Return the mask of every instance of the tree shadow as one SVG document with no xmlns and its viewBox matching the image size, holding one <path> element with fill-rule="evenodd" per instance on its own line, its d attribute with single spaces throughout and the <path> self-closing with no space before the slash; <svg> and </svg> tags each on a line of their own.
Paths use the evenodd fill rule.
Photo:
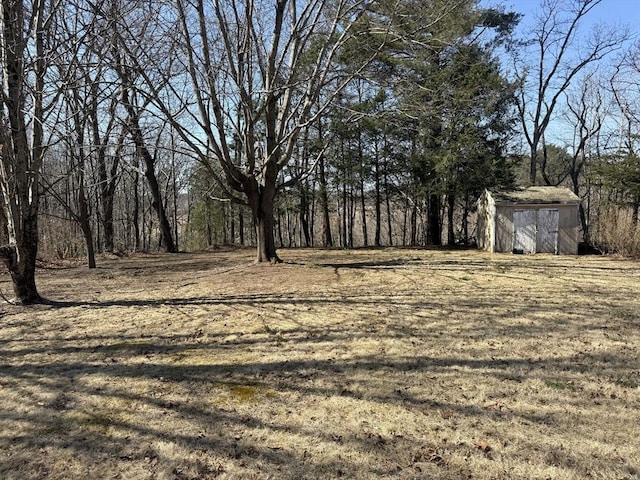
<svg viewBox="0 0 640 480">
<path fill-rule="evenodd" d="M 132 380 L 143 379 L 145 385 L 164 385 L 185 389 L 205 389 L 212 385 L 249 385 L 260 391 L 275 390 L 280 395 L 299 395 L 326 398 L 345 397 L 357 402 L 366 396 L 366 401 L 420 412 L 424 415 L 452 415 L 477 418 L 482 421 L 527 422 L 553 427 L 558 419 L 551 415 L 517 410 L 498 410 L 463 401 L 449 402 L 414 394 L 393 382 L 401 375 L 412 374 L 429 382 L 434 375 L 492 375 L 503 380 L 513 381 L 512 371 L 522 371 L 544 379 L 547 372 L 585 372 L 575 358 L 563 357 L 538 359 L 510 358 L 483 359 L 418 357 L 394 359 L 371 355 L 342 360 L 294 360 L 245 362 L 241 364 L 213 363 L 202 365 L 177 365 L 158 360 L 194 347 L 182 335 L 134 345 L 119 336 L 105 339 L 105 344 L 96 348 L 76 345 L 80 338 L 68 338 L 69 345 L 51 348 L 47 351 L 54 360 L 47 363 L 27 361 L 36 352 L 24 350 L 17 353 L 25 358 L 0 365 L 0 375 L 3 387 L 17 382 L 47 390 L 53 398 L 49 404 L 20 411 L 0 411 L 0 421 L 30 424 L 30 434 L 15 437 L 8 430 L 2 434 L 1 443 L 24 449 L 60 447 L 73 450 L 80 458 L 120 457 L 122 461 L 143 463 L 153 472 L 169 461 L 160 451 L 139 449 L 128 441 L 129 437 L 171 443 L 202 453 L 167 467 L 178 477 L 175 469 L 190 473 L 191 477 L 214 475 L 218 458 L 262 467 L 284 479 L 299 478 L 300 453 L 289 447 L 261 443 L 256 438 L 233 435 L 234 431 L 271 431 L 316 442 L 346 442 L 357 451 L 368 452 L 380 442 L 396 442 L 408 448 L 411 440 L 369 437 L 336 438 L 334 432 L 319 432 L 311 427 L 295 426 L 276 420 L 267 422 L 232 405 L 220 404 L 204 404 L 198 400 L 165 399 L 152 392 L 144 393 L 127 390 L 126 385 Z M 118 401 L 130 405 L 141 405 L 158 415 L 178 416 L 190 426 L 199 426 L 199 431 L 166 431 L 161 424 L 148 425 L 131 419 L 125 414 L 76 411 L 58 398 L 65 396 L 100 397 L 111 402 Z M 315 477 L 327 471 L 348 473 L 357 467 L 344 462 L 331 464 L 315 458 L 304 466 L 307 475 Z M 591 357 L 588 362 L 606 364 L 613 370 L 639 368 L 611 355 Z M 378 374 L 356 389 L 348 384 L 348 378 L 366 378 L 379 371 L 389 372 L 381 386 Z M 111 378 L 109 383 L 97 387 L 78 378 Z M 204 349 L 221 348 L 217 341 L 197 345 Z M 263 349 L 276 348 L 276 340 L 264 341 Z M 79 362 L 65 359 L 72 353 L 86 359 Z M 141 364 L 136 358 L 150 354 L 149 360 Z M 115 354 L 122 358 L 115 362 L 110 359 Z M 220 435 L 219 431 L 229 431 L 230 435 Z M 372 466 L 371 476 L 380 466 Z M 25 404 L 38 401 L 25 398 Z M 205 459 L 216 458 L 213 463 Z"/>
<path fill-rule="evenodd" d="M 554 354 L 521 356 L 486 352 L 481 357 L 454 347 L 455 342 L 484 342 L 488 339 L 521 337 L 544 342 L 547 334 L 576 328 L 570 313 L 557 316 L 558 304 L 544 299 L 523 297 L 520 291 L 506 294 L 497 309 L 495 295 L 488 289 L 466 289 L 467 296 L 449 295 L 441 299 L 399 288 L 393 291 L 328 292 L 299 293 L 295 291 L 233 295 L 122 299 L 103 301 L 50 301 L 48 307 L 60 309 L 88 308 L 96 311 L 99 322 L 107 308 L 207 307 L 207 314 L 257 306 L 269 312 L 264 333 L 248 335 L 236 330 L 225 333 L 76 335 L 50 331 L 26 342 L 20 335 L 6 336 L 0 350 L 0 391 L 15 390 L 22 394 L 20 400 L 0 408 L 0 445 L 9 452 L 0 462 L 0 477 L 11 474 L 13 466 L 34 460 L 23 456 L 59 447 L 93 466 L 117 457 L 125 469 L 139 468 L 137 478 L 216 478 L 230 468 L 229 477 L 258 475 L 281 479 L 357 477 L 364 478 L 434 478 L 461 472 L 442 472 L 442 463 L 421 465 L 423 472 L 399 473 L 397 466 L 408 469 L 417 448 L 416 437 L 361 431 L 346 435 L 337 419 L 333 428 L 318 431 L 312 421 L 288 422 L 283 414 L 296 408 L 290 397 L 314 398 L 320 405 L 341 398 L 367 412 L 366 408 L 394 409 L 455 426 L 456 419 L 469 419 L 482 425 L 529 424 L 541 429 L 557 430 L 567 423 L 561 406 L 538 410 L 496 405 L 455 389 L 454 377 L 471 383 L 514 386 L 533 381 L 559 389 L 579 388 L 584 375 L 597 375 L 603 384 L 636 380 L 640 362 L 621 350 L 564 355 Z M 349 342 L 403 338 L 420 343 L 428 353 L 432 336 L 447 334 L 453 347 L 439 356 L 429 353 L 360 355 L 348 351 Z M 381 261 L 327 262 L 317 266 L 335 269 L 373 270 L 425 265 L 440 273 L 469 268 L 494 268 L 443 259 L 434 261 L 394 259 Z M 352 458 L 305 456 L 302 445 L 319 443 L 352 450 L 364 456 L 376 452 L 395 455 L 391 462 L 362 465 Z M 296 317 L 308 307 L 330 313 L 340 308 L 355 312 L 353 325 L 306 325 Z M 307 359 L 290 353 L 295 349 L 313 351 L 323 346 L 347 342 L 343 358 L 329 352 L 321 358 Z M 604 328 L 601 318 L 610 307 L 604 302 L 580 323 L 583 330 Z M 254 392 L 258 402 L 268 404 L 273 418 L 252 412 L 252 399 L 242 404 L 241 392 Z M 448 446 L 450 453 L 462 456 L 485 455 L 472 445 L 461 442 Z M 168 444 L 196 453 L 180 460 L 159 447 Z M 225 361 L 224 353 L 252 352 L 251 360 Z M 271 319 L 282 318 L 289 325 L 275 332 L 266 327 Z M 420 314 L 424 324 L 407 325 L 402 313 Z M 581 408 L 594 399 L 578 394 L 566 396 Z M 198 364 L 182 365 L 181 360 L 196 350 L 201 353 Z M 281 360 L 260 360 L 261 354 L 281 350 Z M 584 474 L 579 463 L 566 468 L 576 479 Z M 436 394 L 442 382 L 451 382 L 451 395 Z M 271 441 L 279 435 L 294 439 L 292 444 L 284 445 Z M 550 315 L 553 320 L 512 322 L 513 318 L 540 318 Z M 20 435 L 4 425 L 27 425 Z M 377 314 L 383 292 L 390 300 Z M 92 401 L 74 405 L 78 397 Z M 48 476 L 44 469 L 31 478 Z M 27 318 L 24 328 L 35 321 Z M 623 401 L 609 398 L 597 401 Z"/>
<path fill-rule="evenodd" d="M 122 343 L 122 337 L 112 337 L 111 344 L 100 347 L 65 346 L 49 349 L 50 356 L 60 359 L 45 364 L 26 361 L 33 352 L 20 352 L 26 360 L 0 366 L 2 387 L 18 382 L 43 389 L 53 395 L 50 403 L 34 410 L 12 411 L 0 410 L 0 421 L 30 424 L 30 434 L 17 436 L 6 430 L 1 436 L 0 443 L 23 449 L 59 447 L 72 450 L 81 457 L 121 457 L 123 462 L 140 462 L 162 456 L 161 452 L 140 450 L 128 441 L 129 437 L 168 442 L 202 452 L 202 458 L 214 452 L 216 457 L 261 464 L 284 479 L 297 478 L 300 453 L 294 449 L 261 443 L 254 438 L 218 434 L 222 431 L 268 431 L 323 442 L 348 442 L 352 448 L 364 452 L 370 451 L 377 442 L 399 442 L 409 447 L 410 439 L 387 439 L 363 436 L 337 439 L 333 432 L 319 432 L 311 427 L 295 426 L 278 421 L 265 421 L 231 405 L 176 399 L 165 400 L 162 396 L 126 390 L 129 380 L 144 379 L 146 384 L 205 389 L 211 385 L 250 385 L 260 391 L 276 390 L 280 395 L 300 395 L 321 398 L 345 397 L 355 401 L 365 399 L 369 402 L 416 411 L 424 415 L 452 415 L 477 418 L 482 421 L 526 422 L 555 427 L 559 419 L 552 415 L 512 409 L 500 410 L 462 401 L 447 401 L 414 394 L 393 381 L 409 372 L 427 382 L 435 375 L 492 375 L 504 380 L 513 380 L 511 372 L 524 370 L 544 380 L 547 372 L 585 372 L 572 357 L 533 359 L 513 358 L 485 359 L 416 357 L 393 360 L 371 355 L 344 360 L 291 360 L 263 362 L 246 362 L 242 364 L 212 363 L 204 365 L 178 365 L 151 360 L 137 364 L 132 357 L 152 352 L 155 356 L 173 354 L 191 345 L 176 345 L 169 350 L 163 343 L 150 343 L 138 351 Z M 97 397 L 130 405 L 141 405 L 158 415 L 177 415 L 190 425 L 200 425 L 200 431 L 166 431 L 161 424 L 147 425 L 116 413 L 109 415 L 91 411 L 76 411 L 63 400 L 66 394 L 70 399 L 76 396 Z M 198 457 L 182 461 L 185 471 L 212 476 L 217 465 L 201 461 Z M 319 459 L 305 464 L 306 474 L 343 470 L 348 473 L 350 467 L 344 463 L 329 465 Z M 611 370 L 639 368 L 611 355 L 590 357 L 590 363 L 608 364 Z M 389 372 L 381 386 L 379 375 L 364 383 L 360 389 L 343 385 L 345 378 L 366 378 L 379 371 Z M 77 378 L 112 378 L 110 383 L 96 387 Z M 69 353 L 82 353 L 86 361 L 76 362 L 64 360 Z M 126 358 L 116 363 L 108 359 L 115 351 Z M 205 344 L 202 348 L 217 348 L 216 342 Z M 24 398 L 25 405 L 38 399 Z"/>
</svg>

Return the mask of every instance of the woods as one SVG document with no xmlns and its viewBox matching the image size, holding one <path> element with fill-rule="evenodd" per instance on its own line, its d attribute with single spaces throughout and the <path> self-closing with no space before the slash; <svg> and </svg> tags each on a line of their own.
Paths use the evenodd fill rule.
<svg viewBox="0 0 640 480">
<path fill-rule="evenodd" d="M 18 303 L 41 302 L 35 283 L 36 259 L 83 257 L 94 268 L 97 253 L 197 250 L 221 244 L 254 245 L 258 262 L 279 262 L 278 247 L 473 244 L 476 238 L 474 214 L 478 197 L 484 189 L 534 184 L 569 186 L 583 200 L 580 211 L 583 240 L 602 249 L 637 255 L 640 179 L 637 153 L 639 48 L 628 28 L 590 22 L 602 0 L 541 1 L 534 18 L 473 0 L 370 2 L 362 0 L 210 0 L 182 0 L 143 2 L 61 0 L 54 2 L 2 0 L 2 109 L 0 115 L 2 154 L 2 259 L 12 276 Z"/>
</svg>

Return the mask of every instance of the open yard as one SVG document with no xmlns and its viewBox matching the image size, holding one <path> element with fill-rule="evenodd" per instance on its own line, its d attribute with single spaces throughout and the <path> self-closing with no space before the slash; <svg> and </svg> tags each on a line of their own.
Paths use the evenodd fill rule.
<svg viewBox="0 0 640 480">
<path fill-rule="evenodd" d="M 0 305 L 0 478 L 7 479 L 397 479 L 640 479 L 640 263 L 620 258 L 496 255 L 475 251 L 411 250 L 280 250 L 284 265 L 252 265 L 254 250 L 239 249 L 192 254 L 146 255 L 101 260 L 97 269 L 52 264 L 39 271 L 39 292 L 57 303 L 27 308 Z M 8 275 L 3 275 L 0 289 L 9 296 Z"/>
</svg>

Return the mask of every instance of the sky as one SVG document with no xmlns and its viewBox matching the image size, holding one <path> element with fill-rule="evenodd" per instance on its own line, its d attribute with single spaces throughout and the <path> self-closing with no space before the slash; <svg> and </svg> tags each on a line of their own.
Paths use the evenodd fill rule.
<svg viewBox="0 0 640 480">
<path fill-rule="evenodd" d="M 591 28 L 600 23 L 604 23 L 620 27 L 620 29 L 627 27 L 635 40 L 640 41 L 640 0 L 603 0 L 582 20 L 577 37 L 588 36 Z M 517 30 L 522 32 L 535 22 L 535 17 L 543 0 L 481 0 L 481 5 L 488 6 L 494 6 L 499 5 L 504 6 L 507 11 L 515 11 L 524 15 Z M 573 140 L 573 128 L 558 116 L 562 108 L 556 108 L 554 117 L 546 134 L 548 141 L 569 147 Z M 574 44 L 578 47 L 582 44 L 578 41 Z"/>
<path fill-rule="evenodd" d="M 640 0 L 602 0 L 602 2 L 593 9 L 585 20 L 585 26 L 591 23 L 596 23 L 600 20 L 609 23 L 628 25 L 631 29 L 640 30 Z M 526 23 L 531 18 L 541 2 L 537 0 L 493 0 L 485 2 L 491 4 L 502 4 L 509 10 L 513 10 L 525 15 L 522 21 Z"/>
</svg>

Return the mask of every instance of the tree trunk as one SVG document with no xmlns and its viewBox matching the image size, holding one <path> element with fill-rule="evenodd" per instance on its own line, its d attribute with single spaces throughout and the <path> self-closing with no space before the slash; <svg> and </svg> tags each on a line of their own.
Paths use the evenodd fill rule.
<svg viewBox="0 0 640 480">
<path fill-rule="evenodd" d="M 349 189 L 348 202 L 348 213 L 349 217 L 348 224 L 348 240 L 347 244 L 348 248 L 354 248 L 354 235 L 355 213 L 355 205 L 353 180 L 354 179 L 350 178 Z"/>
<path fill-rule="evenodd" d="M 138 132 L 134 137 L 134 141 L 139 150 L 145 165 L 144 175 L 150 188 L 151 198 L 151 205 L 158 218 L 161 237 L 164 242 L 166 252 L 171 253 L 177 252 L 177 248 L 173 237 L 173 233 L 162 200 L 162 195 L 155 171 L 155 162 L 152 156 L 142 140 L 142 135 Z"/>
<path fill-rule="evenodd" d="M 38 214 L 40 194 L 40 173 L 45 147 L 43 141 L 43 97 L 46 69 L 44 14 L 44 2 L 35 5 L 32 14 L 34 43 L 29 48 L 25 36 L 30 34 L 24 31 L 26 6 L 23 2 L 11 1 L 2 1 L 1 7 L 2 19 L 2 30 L 0 34 L 0 47 L 3 64 L 4 82 L 0 112 L 0 183 L 9 244 L 0 248 L 0 258 L 6 266 L 12 279 L 16 301 L 22 305 L 43 302 L 36 288 L 35 276 L 38 245 Z M 35 61 L 27 67 L 24 62 L 26 49 Z M 25 91 L 29 91 L 32 104 L 26 107 Z M 30 129 L 31 143 L 27 138 Z M 34 81 L 30 85 L 29 77 Z"/>
<path fill-rule="evenodd" d="M 403 212 L 402 229 L 402 235 L 401 246 L 406 246 L 407 244 L 407 230 L 408 220 L 409 204 L 408 199 L 405 199 Z"/>
<path fill-rule="evenodd" d="M 295 220 L 292 220 L 291 210 L 288 208 L 285 210 L 286 214 L 286 218 L 287 232 L 288 241 L 287 245 L 289 249 L 294 245 L 296 234 L 296 229 Z"/>
<path fill-rule="evenodd" d="M 235 215 L 234 208 L 233 204 L 230 204 L 229 209 L 229 227 L 230 233 L 229 231 L 230 240 L 232 245 L 236 243 L 235 238 L 236 238 L 235 221 Z"/>
<path fill-rule="evenodd" d="M 173 253 L 177 252 L 177 247 L 174 241 L 173 234 L 163 203 L 161 190 L 155 172 L 155 160 L 147 147 L 139 121 L 139 113 L 132 102 L 129 92 L 131 82 L 126 69 L 121 67 L 117 70 L 123 84 L 122 93 L 122 102 L 127 112 L 127 122 L 126 126 L 139 153 L 144 163 L 144 174 L 147 180 L 150 190 L 152 200 L 151 205 L 158 217 L 161 241 L 164 241 L 165 251 L 169 253 Z"/>
<path fill-rule="evenodd" d="M 83 117 L 82 107 L 83 103 L 78 89 L 74 87 L 70 99 L 75 111 L 73 115 L 73 122 L 75 129 L 76 139 L 76 146 L 71 148 L 71 155 L 72 167 L 77 183 L 77 198 L 78 210 L 76 214 L 73 210 L 71 204 L 67 202 L 64 207 L 68 209 L 70 214 L 77 222 L 82 232 L 84 239 L 88 265 L 89 269 L 96 268 L 96 263 L 93 237 L 90 219 L 90 211 L 85 189 L 86 152 L 85 147 L 85 130 L 87 117 Z"/>
<path fill-rule="evenodd" d="M 385 202 L 387 217 L 388 241 L 388 246 L 393 246 L 393 231 L 392 212 L 390 198 L 388 177 L 386 171 L 387 173 L 387 166 L 385 161 L 384 186 Z"/>
<path fill-rule="evenodd" d="M 0 247 L 0 257 L 9 271 L 12 280 L 15 297 L 14 302 L 24 305 L 44 302 L 42 298 L 38 293 L 35 280 L 36 264 L 38 245 L 38 233 L 37 212 L 33 212 L 23 218 L 21 228 L 22 234 L 20 239 L 14 244 Z"/>
<path fill-rule="evenodd" d="M 92 138 L 94 143 L 97 147 L 96 153 L 97 159 L 97 169 L 99 184 L 99 196 L 102 213 L 101 222 L 104 234 L 104 250 L 111 253 L 115 252 L 114 235 L 114 202 L 117 179 L 117 173 L 119 165 L 121 151 L 126 130 L 123 129 L 118 139 L 116 150 L 111 165 L 107 169 L 107 148 L 108 134 L 106 140 L 101 139 L 98 127 L 99 122 L 98 117 L 98 108 L 95 100 L 93 101 L 91 114 L 92 128 Z M 97 92 L 92 94 L 97 96 Z M 97 87 L 91 87 L 97 89 Z"/>
<path fill-rule="evenodd" d="M 539 141 L 538 137 L 534 132 L 534 137 L 533 142 L 530 149 L 530 154 L 529 177 L 529 181 L 532 186 L 536 185 L 537 175 L 537 149 Z"/>
<path fill-rule="evenodd" d="M 307 186 L 301 183 L 300 188 L 300 222 L 302 233 L 304 237 L 305 244 L 306 248 L 311 246 L 311 238 L 309 226 L 309 203 L 308 199 Z"/>
<path fill-rule="evenodd" d="M 211 217 L 209 201 L 205 199 L 205 216 L 206 228 L 207 248 L 214 244 L 212 227 L 211 222 Z"/>
<path fill-rule="evenodd" d="M 316 190 L 316 183 L 315 178 L 310 185 L 311 199 L 309 210 L 309 231 L 310 237 L 311 247 L 315 246 L 315 228 L 316 208 L 317 204 L 316 200 L 316 196 L 314 193 Z"/>
<path fill-rule="evenodd" d="M 581 201 L 578 206 L 579 210 L 579 217 L 581 222 L 582 232 L 582 237 L 584 242 L 589 242 L 589 229 L 587 216 L 583 205 Z M 579 181 L 578 172 L 574 171 L 571 175 L 572 184 L 573 188 L 572 189 L 574 194 L 580 197 L 579 190 Z"/>
<path fill-rule="evenodd" d="M 133 177 L 133 184 L 134 202 L 132 216 L 132 221 L 134 229 L 134 251 L 139 252 L 141 249 L 141 240 L 140 217 L 140 206 L 139 183 L 139 174 L 137 170 L 136 170 Z M 144 221 L 143 223 L 143 229 L 144 227 Z"/>
<path fill-rule="evenodd" d="M 364 247 L 368 247 L 368 232 L 366 216 L 366 211 L 365 190 L 364 185 L 365 181 L 364 176 L 361 176 L 360 183 L 360 195 L 362 215 L 362 223 L 363 245 Z"/>
<path fill-rule="evenodd" d="M 468 195 L 466 195 L 465 200 L 463 214 L 462 223 L 463 239 L 464 245 L 469 245 L 469 233 L 468 229 L 469 223 L 468 219 L 470 210 L 470 200 Z"/>
<path fill-rule="evenodd" d="M 245 191 L 252 214 L 254 227 L 256 234 L 257 251 L 256 262 L 280 263 L 281 261 L 277 254 L 276 250 L 274 232 L 274 216 L 275 182 L 275 172 L 271 176 L 267 173 L 265 181 L 265 185 L 259 185 L 255 178 L 251 177 L 246 178 L 245 183 Z"/>
<path fill-rule="evenodd" d="M 254 214 L 254 224 L 256 232 L 257 244 L 257 253 L 256 262 L 280 263 L 281 261 L 276 252 L 274 237 L 274 220 L 272 208 L 263 201 L 258 209 Z"/>
<path fill-rule="evenodd" d="M 85 242 L 87 256 L 88 266 L 91 269 L 96 268 L 96 264 L 95 251 L 93 243 L 93 237 L 91 229 L 89 223 L 83 221 L 80 225 L 83 235 Z"/>
<path fill-rule="evenodd" d="M 333 243 L 331 231 L 329 206 L 325 168 L 324 154 L 322 155 L 319 161 L 318 169 L 319 168 L 320 201 L 323 220 L 323 224 L 322 228 L 323 232 L 323 246 L 328 247 L 332 247 Z"/>
<path fill-rule="evenodd" d="M 435 245 L 437 246 L 442 245 L 440 215 L 440 197 L 436 194 L 431 194 L 429 198 L 428 207 L 428 225 L 427 240 L 430 245 Z"/>
<path fill-rule="evenodd" d="M 342 203 L 340 208 L 341 208 L 342 219 L 341 224 L 341 240 L 341 247 L 345 248 L 348 246 L 347 241 L 347 219 L 348 215 L 347 206 L 347 193 L 346 178 L 344 174 L 343 179 L 341 197 Z"/>
<path fill-rule="evenodd" d="M 114 207 L 115 185 L 115 179 L 107 180 L 106 176 L 102 178 L 102 172 L 99 166 L 101 188 L 100 189 L 100 201 L 102 209 L 102 226 L 104 234 L 104 251 L 112 253 L 115 251 L 114 235 Z"/>
<path fill-rule="evenodd" d="M 447 242 L 448 246 L 454 246 L 455 244 L 454 218 L 455 198 L 454 193 L 449 193 L 447 196 L 447 218 L 448 222 L 447 229 Z"/>
<path fill-rule="evenodd" d="M 279 242 L 279 245 L 283 248 L 284 244 L 282 233 L 282 228 L 281 211 L 278 207 L 277 212 L 277 214 L 274 218 L 274 226 L 275 228 L 274 237 L 276 232 L 277 233 L 277 237 Z"/>
<path fill-rule="evenodd" d="M 78 206 L 79 210 L 78 215 L 78 222 L 84 237 L 87 256 L 88 266 L 91 269 L 96 268 L 96 262 L 94 244 L 90 221 L 88 204 L 85 193 L 84 180 L 84 174 L 80 173 L 78 181 Z"/>
<path fill-rule="evenodd" d="M 417 238 L 418 230 L 417 226 L 418 216 L 418 201 L 415 197 L 412 205 L 410 221 L 410 246 L 417 246 Z"/>
<path fill-rule="evenodd" d="M 104 234 L 104 251 L 111 253 L 115 252 L 114 235 L 114 197 L 108 192 L 109 188 L 101 188 L 102 225 Z"/>
<path fill-rule="evenodd" d="M 374 245 L 378 248 L 381 244 L 381 225 L 382 221 L 381 216 L 381 205 L 382 201 L 381 194 L 381 184 L 380 165 L 378 152 L 376 141 L 375 147 L 376 151 L 374 153 L 375 157 L 374 164 L 375 192 L 375 228 Z"/>
<path fill-rule="evenodd" d="M 179 198 L 176 175 L 175 152 L 175 146 L 172 145 L 172 178 L 173 210 L 174 232 L 175 250 L 179 252 L 179 235 L 178 212 L 178 208 Z"/>
</svg>

